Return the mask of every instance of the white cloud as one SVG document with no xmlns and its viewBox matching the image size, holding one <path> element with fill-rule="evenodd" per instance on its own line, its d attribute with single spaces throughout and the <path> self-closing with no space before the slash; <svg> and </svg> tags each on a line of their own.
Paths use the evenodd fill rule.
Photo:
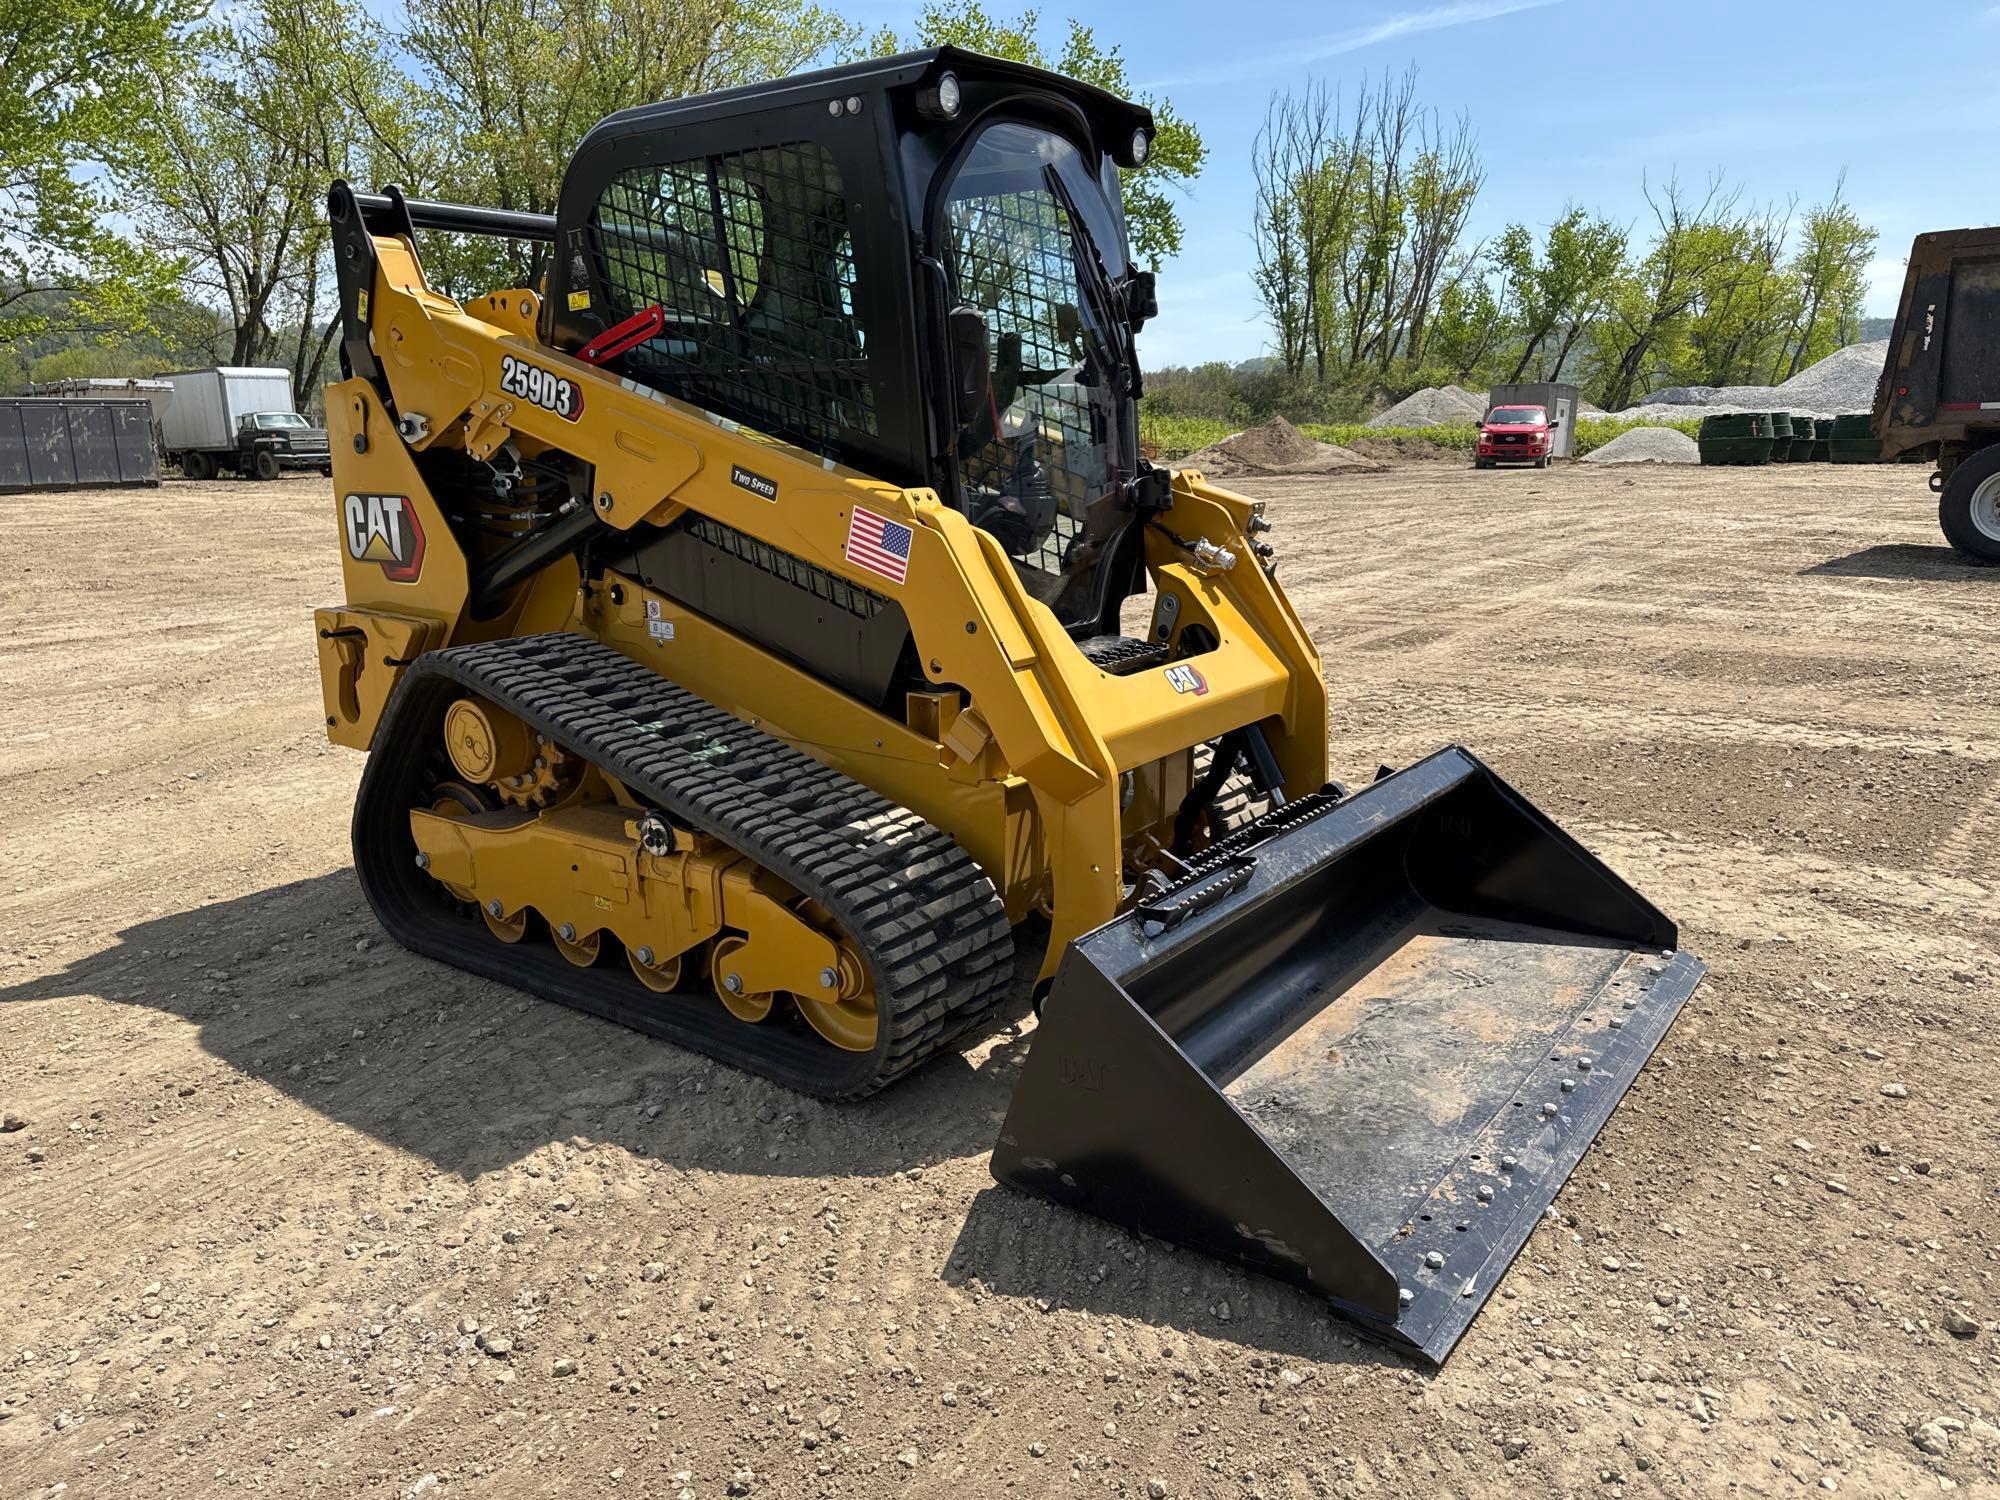
<svg viewBox="0 0 2000 1500">
<path fill-rule="evenodd" d="M 1147 81 L 1147 88 L 1159 88 L 1200 83 L 1235 82 L 1276 74 L 1400 38 L 1490 20 L 1555 4 L 1561 0 L 1455 0 L 1451 3 L 1391 15 L 1349 30 L 1296 39 L 1284 49 L 1218 64 L 1195 73 Z"/>
</svg>

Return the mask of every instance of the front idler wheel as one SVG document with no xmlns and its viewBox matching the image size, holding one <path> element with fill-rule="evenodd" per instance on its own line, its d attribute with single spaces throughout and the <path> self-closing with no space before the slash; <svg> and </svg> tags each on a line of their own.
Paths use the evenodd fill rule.
<svg viewBox="0 0 2000 1500">
<path fill-rule="evenodd" d="M 837 966 L 821 971 L 819 992 L 794 994 L 793 998 L 804 1019 L 823 1040 L 844 1051 L 866 1053 L 875 1047 L 879 1030 L 879 1010 L 861 955 L 850 941 L 840 940 Z M 803 918 L 824 930 L 832 927 L 831 915 L 810 899 L 796 908 Z"/>
</svg>

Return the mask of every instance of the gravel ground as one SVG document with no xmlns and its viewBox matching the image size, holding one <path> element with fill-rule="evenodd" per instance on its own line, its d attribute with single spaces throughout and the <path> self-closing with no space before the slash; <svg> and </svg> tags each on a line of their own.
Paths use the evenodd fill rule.
<svg viewBox="0 0 2000 1500">
<path fill-rule="evenodd" d="M 1939 540 L 1921 475 L 1894 467 L 1445 469 L 1253 483 L 1271 503 L 1281 573 L 1327 658 L 1337 770 L 1350 779 L 1461 739 L 1676 917 L 1712 974 L 1442 1374 L 1423 1373 L 1359 1342 L 1293 1292 L 995 1188 L 984 1165 L 1032 1020 L 1020 1006 L 991 1035 L 864 1106 L 821 1106 L 406 954 L 380 936 L 353 886 L 344 825 L 362 760 L 323 743 L 308 608 L 337 596 L 333 516 L 316 480 L 10 498 L 0 510 L 0 684 L 13 702 L 0 821 L 13 872 L 0 933 L 0 1155 L 0 1500 L 34 1496 L 1120 1496 L 1887 1495 L 2000 1493 L 1993 995 L 2000 744 L 1992 573 L 1960 564 Z"/>
<path fill-rule="evenodd" d="M 1694 464 L 1700 462 L 1699 444 L 1677 429 L 1661 427 L 1638 427 L 1627 431 L 1583 457 L 1582 462 L 1596 464 L 1666 463 L 1673 464 Z"/>
</svg>

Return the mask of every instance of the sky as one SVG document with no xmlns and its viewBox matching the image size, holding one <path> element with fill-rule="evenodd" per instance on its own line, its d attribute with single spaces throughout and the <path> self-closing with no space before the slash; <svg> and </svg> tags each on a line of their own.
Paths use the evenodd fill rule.
<svg viewBox="0 0 2000 1500">
<path fill-rule="evenodd" d="M 1347 0 L 1149 0 L 1144 6 L 1072 0 L 1073 15 L 1123 51 L 1138 89 L 1167 99 L 1204 134 L 1209 163 L 1181 201 L 1185 247 L 1160 273 L 1161 316 L 1140 339 L 1147 366 L 1255 357 L 1268 347 L 1251 282 L 1252 144 L 1272 94 L 1318 79 L 1351 89 L 1363 79 L 1418 66 L 1420 97 L 1447 116 L 1465 112 L 1479 137 L 1489 176 L 1468 233 L 1482 239 L 1512 221 L 1543 227 L 1573 202 L 1635 226 L 1646 212 L 1641 184 L 1675 174 L 1697 186 L 1718 170 L 1751 201 L 1823 201 L 1844 168 L 1848 201 L 1880 234 L 1865 310 L 1870 316 L 1894 313 L 1909 245 L 1918 232 L 2000 220 L 2000 154 L 1991 94 L 2000 53 L 2000 5 L 1987 0 L 1869 0 Z M 907 29 L 919 6 L 902 0 L 863 0 L 834 7 L 866 25 Z M 1052 52 L 1060 48 L 1064 11 L 1043 2 L 1043 32 Z M 987 0 L 996 16 L 1016 13 L 1007 0 Z"/>
</svg>

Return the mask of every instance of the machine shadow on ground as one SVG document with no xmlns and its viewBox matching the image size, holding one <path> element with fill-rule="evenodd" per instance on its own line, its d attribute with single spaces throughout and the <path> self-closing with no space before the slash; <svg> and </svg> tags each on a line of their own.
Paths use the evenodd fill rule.
<svg viewBox="0 0 2000 1500">
<path fill-rule="evenodd" d="M 202 1050 L 240 1075 L 257 1079 L 303 1107 L 469 1182 L 573 1136 L 686 1169 L 780 1176 L 882 1177 L 990 1152 L 1029 1041 L 1021 1033 L 1035 961 L 1022 958 L 1014 991 L 986 1027 L 981 1061 L 947 1053 L 880 1096 L 852 1104 L 811 1100 L 625 1029 L 409 954 L 377 930 L 348 870 L 128 925 L 111 945 L 50 974 L 0 989 L 0 1004 L 94 996 L 175 1016 L 198 1028 Z M 1080 1265 L 1077 1238 L 1123 1245 L 1126 1232 L 996 1185 L 976 1194 L 939 1278 L 1026 1302 L 1133 1319 L 1266 1353 L 1342 1363 L 1407 1364 L 1398 1354 L 1359 1341 L 1321 1306 L 1289 1287 L 1239 1274 L 1166 1243 L 1138 1238 L 1151 1271 L 1136 1283 L 1118 1251 L 1098 1245 Z M 1117 1270 L 1099 1284 L 1088 1279 L 1099 1259 Z M 1223 1323 L 1211 1307 L 1226 1296 L 1235 1314 Z M 1207 1288 L 1191 1301 L 1180 1293 L 1189 1281 Z M 93 1081 L 72 1081 L 80 1106 Z"/>
<path fill-rule="evenodd" d="M 1800 576 L 1820 575 L 1866 577 L 1895 580 L 1948 581 L 1975 581 L 2000 580 L 2000 569 L 1972 562 L 1948 545 L 1881 544 L 1800 569 Z"/>
<path fill-rule="evenodd" d="M 199 1028 L 201 1047 L 214 1058 L 330 1119 L 469 1181 L 575 1135 L 689 1169 L 782 1176 L 882 1176 L 990 1150 L 1027 1045 L 1019 1026 L 1028 1009 L 1028 985 L 1019 982 L 973 1042 L 990 1042 L 978 1063 L 951 1051 L 871 1100 L 837 1103 L 807 1098 L 654 1039 L 407 953 L 376 928 L 350 871 L 341 871 L 127 926 L 113 944 L 52 974 L 0 988 L 0 1004 L 91 996 L 172 1014 Z M 660 1003 L 713 1003 L 698 993 Z M 70 1085 L 80 1096 L 94 1086 L 85 1078 Z"/>
<path fill-rule="evenodd" d="M 1346 1365 L 1399 1366 L 1429 1375 L 1427 1368 L 1399 1352 L 1362 1338 L 1318 1301 L 1287 1285 L 1226 1266 L 1190 1250 L 1107 1226 L 1101 1221 L 997 1185 L 975 1194 L 939 1278 L 962 1289 L 976 1281 L 989 1293 L 1026 1302 L 1042 1313 L 1071 1307 L 1097 1317 L 1170 1328 L 1187 1335 L 1226 1341 L 1250 1351 Z M 1127 1240 L 1145 1250 L 1146 1270 L 1135 1275 L 1116 1248 Z M 1214 1305 L 1225 1298 L 1232 1305 L 1229 1320 L 1220 1319 Z M 1106 1271 L 1101 1281 L 1090 1279 L 1100 1264 Z M 1080 1240 L 1098 1247 L 1085 1252 Z"/>
</svg>

